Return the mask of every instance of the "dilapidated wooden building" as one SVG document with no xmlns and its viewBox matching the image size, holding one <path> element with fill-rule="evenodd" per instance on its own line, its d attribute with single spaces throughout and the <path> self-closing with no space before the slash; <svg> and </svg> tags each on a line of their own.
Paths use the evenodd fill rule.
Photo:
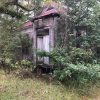
<svg viewBox="0 0 100 100">
<path fill-rule="evenodd" d="M 49 64 L 50 62 L 49 58 L 47 57 L 42 57 L 42 58 L 37 56 L 36 54 L 37 53 L 35 52 L 39 50 L 48 52 L 53 50 L 55 45 L 55 36 L 57 25 L 56 26 L 57 22 L 57 18 L 58 19 L 60 15 L 59 10 L 54 7 L 48 6 L 49 7 L 45 7 L 42 11 L 42 12 L 37 15 L 33 18 L 32 19 L 32 20 L 25 23 L 22 29 L 22 32 L 27 34 L 32 39 L 33 45 L 33 58 L 34 62 L 42 62 L 46 64 Z"/>
<path fill-rule="evenodd" d="M 63 15 L 63 11 L 62 10 L 61 12 L 58 8 L 53 6 L 47 6 L 45 7 L 44 7 L 40 13 L 34 16 L 31 20 L 31 21 L 26 22 L 23 27 L 22 30 L 24 33 L 28 34 L 28 35 L 32 40 L 33 46 L 32 44 L 33 49 L 32 56 L 33 56 L 33 60 L 36 64 L 36 62 L 41 62 L 48 65 L 50 64 L 50 59 L 47 57 L 39 57 L 36 53 L 38 50 L 43 51 L 49 52 L 53 50 L 55 47 L 58 41 L 57 40 L 57 39 L 62 38 L 62 42 L 66 42 L 64 43 L 67 44 L 68 40 L 66 32 L 67 28 L 70 25 L 65 26 L 64 19 L 63 22 L 61 22 L 61 20 L 60 19 L 60 23 L 59 22 L 60 17 L 62 11 L 62 13 Z M 78 26 L 76 30 L 76 31 L 71 34 L 72 36 L 73 34 L 75 38 L 79 33 Z M 83 32 L 84 35 L 85 32 L 82 28 L 82 32 L 80 34 Z M 63 28 L 61 29 L 59 29 L 59 28 L 60 25 L 60 28 Z M 80 31 L 81 31 L 81 30 L 79 27 Z M 59 44 L 61 44 L 60 41 Z M 66 19 L 65 21 L 67 21 Z M 63 24 L 59 24 L 61 23 Z M 61 31 L 63 32 L 60 32 Z"/>
</svg>

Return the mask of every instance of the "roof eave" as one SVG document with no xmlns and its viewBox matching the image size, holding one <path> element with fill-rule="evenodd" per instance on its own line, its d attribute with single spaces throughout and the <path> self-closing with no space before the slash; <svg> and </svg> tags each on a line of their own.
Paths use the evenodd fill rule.
<svg viewBox="0 0 100 100">
<path fill-rule="evenodd" d="M 58 13 L 53 13 L 48 15 L 35 17 L 34 18 L 30 20 L 33 22 L 36 20 L 48 17 L 52 17 L 50 16 L 55 17 L 60 17 L 60 14 Z"/>
</svg>

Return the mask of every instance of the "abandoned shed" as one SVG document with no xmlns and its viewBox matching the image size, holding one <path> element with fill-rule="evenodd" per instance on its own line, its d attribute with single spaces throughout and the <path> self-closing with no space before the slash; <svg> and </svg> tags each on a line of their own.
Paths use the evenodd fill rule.
<svg viewBox="0 0 100 100">
<path fill-rule="evenodd" d="M 42 62 L 46 64 L 47 64 L 51 63 L 49 62 L 49 58 L 47 57 L 42 57 L 44 58 L 38 57 L 37 58 L 36 51 L 38 51 L 39 50 L 48 52 L 53 50 L 55 43 L 55 34 L 57 23 L 57 19 L 60 15 L 59 12 L 60 11 L 53 7 L 45 7 L 40 14 L 39 14 L 33 18 L 32 19 L 32 20 L 27 22 L 24 24 L 22 29 L 21 30 L 21 31 L 29 36 L 33 41 L 33 50 L 34 48 L 33 54 L 33 58 L 34 62 Z"/>
<path fill-rule="evenodd" d="M 44 7 L 42 11 L 42 12 L 37 15 L 35 15 L 35 17 L 31 19 L 31 21 L 26 22 L 23 27 L 21 31 L 26 34 L 28 34 L 28 36 L 32 39 L 33 45 L 32 44 L 33 50 L 34 51 L 30 54 L 33 56 L 33 60 L 36 64 L 36 62 L 41 62 L 45 64 L 50 64 L 50 60 L 49 57 L 41 57 L 37 56 L 36 52 L 39 50 L 42 51 L 50 52 L 51 51 L 55 48 L 55 46 L 57 43 L 57 37 L 61 37 L 62 36 L 57 34 L 61 32 L 59 30 L 58 23 L 59 25 L 58 20 L 59 18 L 61 13 L 60 13 L 59 9 L 56 8 L 58 7 L 50 6 L 46 6 L 48 7 Z M 65 32 L 67 30 L 62 29 L 64 32 L 60 33 L 62 34 L 64 33 L 65 36 Z M 78 31 L 76 30 L 75 34 L 72 35 L 75 35 L 77 36 Z M 65 37 L 64 36 L 62 40 L 65 40 L 65 38 L 68 39 Z M 86 32 L 82 29 L 83 34 Z M 64 25 L 64 24 L 61 26 L 67 28 Z M 65 41 L 66 42 L 69 40 Z"/>
</svg>

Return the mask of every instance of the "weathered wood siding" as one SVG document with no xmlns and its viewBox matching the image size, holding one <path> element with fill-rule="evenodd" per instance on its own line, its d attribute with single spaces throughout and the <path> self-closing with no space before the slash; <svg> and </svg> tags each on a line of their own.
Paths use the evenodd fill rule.
<svg viewBox="0 0 100 100">
<path fill-rule="evenodd" d="M 43 35 L 43 50 L 47 52 L 51 51 L 49 50 L 50 48 L 49 41 L 50 43 L 49 36 L 49 35 L 45 35 L 44 37 Z M 49 64 L 49 57 L 44 57 L 44 63 Z"/>
<path fill-rule="evenodd" d="M 43 37 L 39 36 L 37 38 L 37 51 L 40 50 L 38 51 L 43 51 Z M 43 62 L 43 57 L 41 57 L 37 56 L 37 60 L 40 62 Z"/>
<path fill-rule="evenodd" d="M 26 34 L 32 39 L 34 34 L 33 29 L 33 27 L 28 27 L 30 28 L 26 28 L 22 30 L 22 33 Z"/>
</svg>

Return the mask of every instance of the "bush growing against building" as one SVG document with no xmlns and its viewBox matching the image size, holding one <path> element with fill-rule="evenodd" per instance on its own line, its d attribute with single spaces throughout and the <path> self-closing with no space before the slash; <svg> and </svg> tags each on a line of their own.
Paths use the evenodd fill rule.
<svg viewBox="0 0 100 100">
<path fill-rule="evenodd" d="M 65 49 L 55 49 L 54 51 L 47 53 L 49 52 L 42 51 L 44 52 L 40 52 L 37 54 L 42 56 L 41 57 L 47 56 L 45 57 L 49 56 L 54 66 L 54 76 L 59 80 L 67 84 L 74 85 L 80 87 L 81 87 L 88 84 L 89 83 L 94 83 L 98 80 L 100 80 L 100 65 L 98 61 L 98 63 L 95 61 L 93 53 L 91 51 L 87 51 L 83 49 L 78 48 L 74 48 L 68 52 L 67 53 Z M 94 63 L 95 62 L 97 63 Z"/>
</svg>

